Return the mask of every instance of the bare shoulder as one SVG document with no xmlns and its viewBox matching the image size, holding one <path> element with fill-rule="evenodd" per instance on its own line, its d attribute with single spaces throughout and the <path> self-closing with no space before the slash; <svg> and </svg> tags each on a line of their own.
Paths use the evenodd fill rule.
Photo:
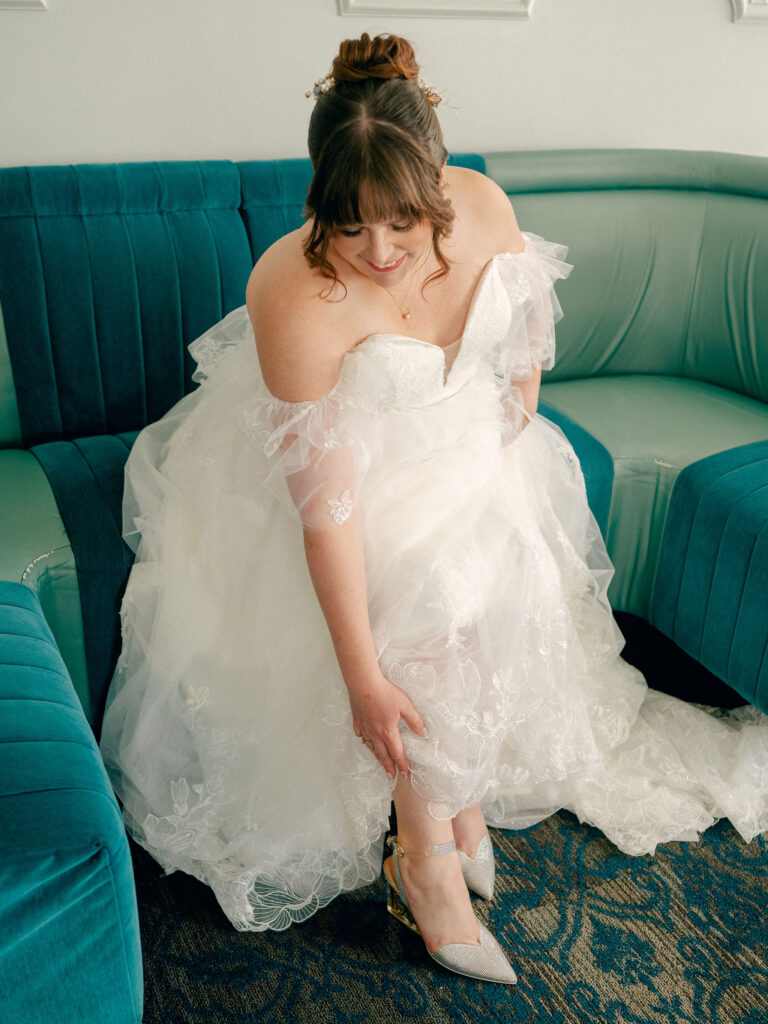
<svg viewBox="0 0 768 1024">
<path fill-rule="evenodd" d="M 525 246 L 510 199 L 500 186 L 486 175 L 467 168 L 446 167 L 446 179 L 459 220 L 466 230 L 473 234 L 475 244 L 488 249 L 491 255 L 501 252 L 521 252 Z"/>
<path fill-rule="evenodd" d="M 334 312 L 336 304 L 319 298 L 330 282 L 308 266 L 303 253 L 303 243 L 306 229 L 299 229 L 279 239 L 261 257 L 252 271 L 246 290 L 246 302 L 256 341 L 258 357 L 265 384 L 272 394 L 286 402 L 313 401 L 330 391 L 338 378 L 342 355 L 334 342 Z"/>
</svg>

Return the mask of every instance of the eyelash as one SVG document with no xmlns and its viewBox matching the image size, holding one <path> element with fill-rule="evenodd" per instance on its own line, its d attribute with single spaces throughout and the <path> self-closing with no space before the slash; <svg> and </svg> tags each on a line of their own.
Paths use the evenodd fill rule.
<svg viewBox="0 0 768 1024">
<path fill-rule="evenodd" d="M 362 229 L 357 229 L 353 230 L 347 229 L 339 229 L 339 233 L 345 237 L 351 238 L 359 236 L 362 232 Z M 400 232 L 406 232 L 411 230 L 414 226 L 413 222 L 410 222 L 405 225 L 392 225 L 394 230 Z"/>
</svg>

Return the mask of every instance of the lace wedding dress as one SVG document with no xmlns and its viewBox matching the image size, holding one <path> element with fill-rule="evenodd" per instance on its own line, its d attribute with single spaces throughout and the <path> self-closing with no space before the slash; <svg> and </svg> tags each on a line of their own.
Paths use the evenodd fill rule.
<svg viewBox="0 0 768 1024">
<path fill-rule="evenodd" d="M 623 643 L 604 596 L 613 570 L 587 504 L 580 466 L 564 434 L 538 414 L 527 426 L 518 388 L 534 364 L 551 368 L 559 307 L 552 284 L 569 273 L 564 249 L 528 233 L 524 252 L 491 259 L 478 283 L 461 340 L 447 350 L 407 336 L 374 333 L 346 354 L 334 389 L 319 400 L 287 404 L 265 388 L 246 311 L 238 308 L 191 346 L 201 386 L 138 437 L 126 467 L 125 534 L 137 554 L 122 605 L 123 647 L 108 699 L 100 747 L 131 833 L 168 871 L 182 869 L 209 884 L 236 929 L 281 929 L 312 914 L 339 894 L 378 877 L 392 787 L 373 755 L 354 734 L 346 691 L 306 564 L 302 529 L 335 529 L 354 514 L 365 558 L 370 623 L 382 673 L 408 693 L 429 727 L 427 739 L 400 725 L 414 785 L 438 819 L 481 801 L 489 825 L 523 828 L 564 806 L 602 830 L 621 850 L 638 855 L 667 840 L 692 839 L 723 815 L 748 839 L 768 828 L 768 719 L 752 707 L 718 715 L 648 690 L 642 676 L 618 657 Z"/>
</svg>

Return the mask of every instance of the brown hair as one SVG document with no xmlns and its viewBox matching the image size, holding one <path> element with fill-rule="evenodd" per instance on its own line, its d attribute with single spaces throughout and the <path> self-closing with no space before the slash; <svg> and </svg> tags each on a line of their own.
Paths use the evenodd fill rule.
<svg viewBox="0 0 768 1024">
<path fill-rule="evenodd" d="M 432 103 L 418 83 L 418 65 L 410 42 L 398 36 L 381 35 L 371 39 L 366 32 L 358 39 L 343 41 L 332 67 L 332 86 L 319 95 L 309 123 L 308 146 L 314 172 L 303 215 L 313 223 L 303 251 L 310 266 L 319 269 L 334 285 L 339 279 L 327 255 L 331 235 L 337 225 L 405 219 L 431 221 L 434 251 L 440 266 L 425 282 L 423 287 L 448 273 L 448 263 L 440 248 L 440 240 L 450 233 L 455 213 L 440 189 L 440 172 L 448 155 Z"/>
</svg>

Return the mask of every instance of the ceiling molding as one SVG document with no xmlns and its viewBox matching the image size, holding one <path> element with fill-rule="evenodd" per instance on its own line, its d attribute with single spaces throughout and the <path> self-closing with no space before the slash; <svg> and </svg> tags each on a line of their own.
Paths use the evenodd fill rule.
<svg viewBox="0 0 768 1024">
<path fill-rule="evenodd" d="M 512 18 L 525 19 L 530 18 L 534 0 L 338 0 L 339 15 L 384 16 L 394 15 L 426 18 L 433 17 L 462 18 Z"/>
<path fill-rule="evenodd" d="M 768 26 L 768 0 L 731 0 L 731 4 L 733 12 L 733 21 L 737 23 L 764 24 Z"/>
</svg>

